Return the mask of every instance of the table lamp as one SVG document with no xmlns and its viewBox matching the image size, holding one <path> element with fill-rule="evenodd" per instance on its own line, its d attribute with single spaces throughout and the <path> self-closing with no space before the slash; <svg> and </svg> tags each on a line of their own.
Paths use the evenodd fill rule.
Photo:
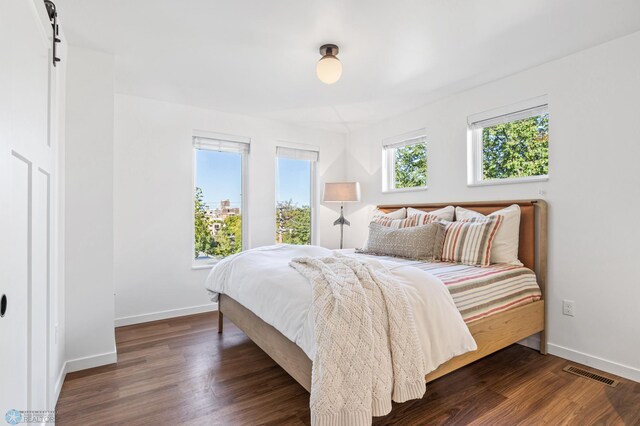
<svg viewBox="0 0 640 426">
<path fill-rule="evenodd" d="M 336 225 L 340 225 L 340 249 L 343 249 L 343 229 L 344 225 L 350 226 L 350 222 L 345 219 L 343 212 L 345 202 L 356 202 L 360 201 L 360 186 L 359 182 L 337 182 L 335 183 L 325 183 L 323 197 L 323 202 L 337 202 L 341 203 L 340 216 L 333 224 Z"/>
</svg>

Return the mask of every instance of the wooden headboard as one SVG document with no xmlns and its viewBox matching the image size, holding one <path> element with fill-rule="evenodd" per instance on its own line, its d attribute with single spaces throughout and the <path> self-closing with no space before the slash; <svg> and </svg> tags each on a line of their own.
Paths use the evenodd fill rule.
<svg viewBox="0 0 640 426">
<path fill-rule="evenodd" d="M 388 212 L 404 207 L 410 207 L 428 212 L 451 205 L 458 206 L 481 213 L 486 215 L 514 204 L 520 205 L 521 210 L 519 252 L 519 259 L 526 267 L 535 271 L 544 297 L 546 286 L 547 248 L 547 203 L 543 200 L 519 200 L 517 201 L 461 202 L 394 205 L 381 205 L 376 207 L 381 211 Z"/>
</svg>

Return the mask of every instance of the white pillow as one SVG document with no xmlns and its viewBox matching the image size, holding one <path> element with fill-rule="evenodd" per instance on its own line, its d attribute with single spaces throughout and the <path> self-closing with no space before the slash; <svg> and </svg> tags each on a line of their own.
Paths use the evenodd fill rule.
<svg viewBox="0 0 640 426">
<path fill-rule="evenodd" d="M 523 265 L 518 259 L 519 231 L 520 221 L 520 207 L 515 204 L 508 207 L 492 213 L 488 216 L 495 216 L 500 215 L 504 217 L 501 225 L 498 229 L 492 246 L 490 259 L 491 263 L 505 263 L 519 266 Z M 460 207 L 455 207 L 456 221 L 481 217 L 485 217 L 483 214 Z"/>
<path fill-rule="evenodd" d="M 383 217 L 391 219 L 405 219 L 407 216 L 407 209 L 403 207 L 399 209 L 392 212 L 386 213 L 385 213 L 378 209 L 375 209 L 371 217 L 371 220 L 376 217 Z"/>
<path fill-rule="evenodd" d="M 441 209 L 436 210 L 427 212 L 423 210 L 416 209 L 409 207 L 407 210 L 407 216 L 419 215 L 428 214 L 435 216 L 443 220 L 449 221 L 453 221 L 455 208 L 452 206 L 448 206 Z"/>
</svg>

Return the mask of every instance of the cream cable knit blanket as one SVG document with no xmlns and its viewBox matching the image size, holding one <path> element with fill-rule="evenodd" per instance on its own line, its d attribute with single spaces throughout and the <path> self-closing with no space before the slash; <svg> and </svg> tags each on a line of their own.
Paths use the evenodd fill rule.
<svg viewBox="0 0 640 426">
<path fill-rule="evenodd" d="M 373 416 L 387 415 L 391 410 L 391 400 L 399 402 L 423 397 L 425 390 L 424 374 L 425 364 L 408 298 L 404 291 L 389 274 L 367 262 L 337 254 L 321 258 L 309 257 L 294 258 L 289 264 L 310 280 L 312 287 L 312 305 L 317 352 L 313 361 L 310 405 L 312 426 L 371 425 Z"/>
</svg>

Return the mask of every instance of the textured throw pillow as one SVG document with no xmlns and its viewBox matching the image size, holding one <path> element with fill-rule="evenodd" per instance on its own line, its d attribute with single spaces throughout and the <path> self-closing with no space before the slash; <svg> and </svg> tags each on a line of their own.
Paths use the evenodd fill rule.
<svg viewBox="0 0 640 426">
<path fill-rule="evenodd" d="M 448 206 L 437 210 L 426 212 L 425 211 L 409 207 L 407 210 L 407 216 L 420 215 L 429 214 L 437 217 L 440 219 L 448 221 L 453 221 L 455 208 L 452 206 Z"/>
<path fill-rule="evenodd" d="M 456 219 L 457 221 L 497 216 L 503 216 L 503 221 L 498 230 L 492 245 L 490 263 L 506 263 L 519 266 L 523 265 L 518 259 L 519 234 L 521 213 L 520 208 L 516 203 L 508 207 L 492 213 L 487 216 L 485 216 L 480 213 L 460 207 L 456 207 Z"/>
<path fill-rule="evenodd" d="M 423 214 L 421 215 L 416 215 L 410 216 L 405 219 L 393 219 L 386 217 L 374 217 L 373 221 L 381 225 L 397 229 L 425 225 L 436 221 L 440 219 L 436 216 L 428 214 Z"/>
<path fill-rule="evenodd" d="M 407 217 L 407 209 L 403 207 L 399 209 L 392 212 L 386 213 L 385 213 L 378 209 L 375 209 L 372 215 L 372 220 L 376 218 L 381 217 L 392 219 L 403 219 Z"/>
<path fill-rule="evenodd" d="M 484 218 L 474 218 L 467 221 L 459 221 L 447 223 L 442 253 L 441 257 L 443 261 L 460 263 L 468 265 L 485 267 L 490 265 L 490 260 L 492 244 L 496 234 L 503 220 L 502 216 L 497 215 Z"/>
<path fill-rule="evenodd" d="M 427 225 L 398 229 L 388 227 L 372 222 L 369 226 L 369 234 L 367 242 L 364 248 L 357 252 L 368 254 L 392 256 L 429 261 L 439 260 L 445 233 L 445 224 L 441 223 L 432 223 Z"/>
</svg>

